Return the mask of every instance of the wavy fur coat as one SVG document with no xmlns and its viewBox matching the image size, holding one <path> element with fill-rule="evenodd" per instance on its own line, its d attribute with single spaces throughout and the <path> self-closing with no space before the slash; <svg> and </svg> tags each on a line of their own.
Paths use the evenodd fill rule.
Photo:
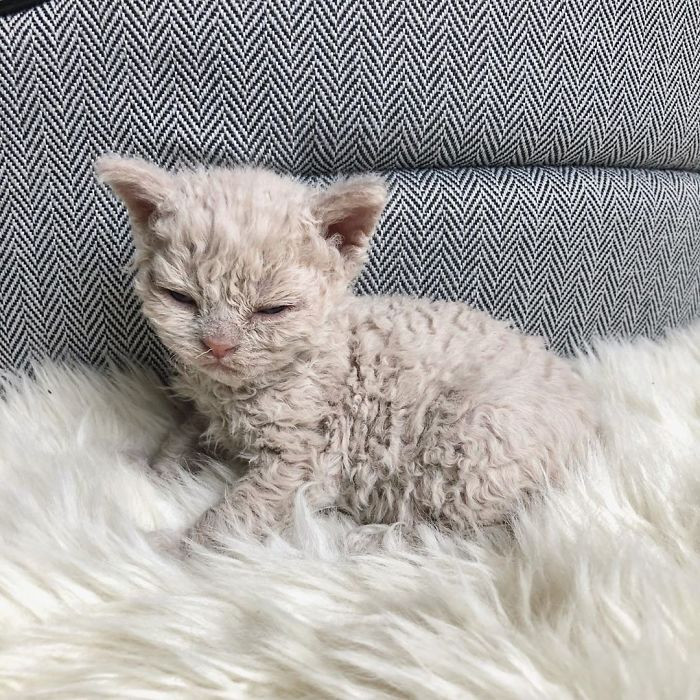
<svg viewBox="0 0 700 700">
<path fill-rule="evenodd" d="M 146 314 L 181 368 L 175 386 L 196 408 L 196 418 L 176 436 L 180 445 L 185 435 L 246 465 L 244 473 L 219 504 L 205 515 L 193 535 L 201 539 L 226 524 L 260 532 L 286 524 L 301 488 L 315 508 L 338 507 L 362 523 L 429 522 L 457 531 L 504 520 L 520 500 L 537 492 L 557 475 L 594 427 L 593 411 L 580 380 L 568 364 L 547 351 L 539 339 L 525 336 L 465 305 L 403 298 L 358 298 L 349 287 L 359 271 L 386 198 L 384 182 L 372 177 L 354 177 L 319 190 L 261 169 L 216 169 L 169 173 L 141 161 L 107 157 L 98 163 L 99 174 L 128 205 L 137 249 L 137 287 Z"/>
</svg>

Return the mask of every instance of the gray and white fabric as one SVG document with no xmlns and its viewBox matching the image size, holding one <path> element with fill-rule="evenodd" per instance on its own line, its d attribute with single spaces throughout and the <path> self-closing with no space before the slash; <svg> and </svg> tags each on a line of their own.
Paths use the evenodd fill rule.
<svg viewBox="0 0 700 700">
<path fill-rule="evenodd" d="M 394 194 L 357 289 L 364 293 L 405 293 L 464 300 L 546 337 L 558 351 L 569 352 L 595 335 L 653 335 L 700 315 L 700 4 L 695 0 L 536 0 L 271 0 L 248 3 L 225 0 L 150 2 L 146 0 L 55 0 L 0 22 L 0 369 L 25 367 L 32 358 L 47 356 L 91 362 L 134 360 L 166 369 L 165 355 L 142 320 L 126 268 L 132 252 L 124 211 L 93 179 L 92 160 L 104 151 L 141 155 L 164 165 L 258 163 L 307 177 L 371 170 L 386 173 Z"/>
</svg>

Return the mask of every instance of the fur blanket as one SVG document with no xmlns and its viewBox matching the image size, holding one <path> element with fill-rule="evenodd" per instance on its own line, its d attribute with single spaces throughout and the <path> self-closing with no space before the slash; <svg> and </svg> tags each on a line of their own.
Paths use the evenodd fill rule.
<svg viewBox="0 0 700 700">
<path fill-rule="evenodd" d="M 282 537 L 262 543 L 229 538 L 227 555 L 200 551 L 184 561 L 168 554 L 146 533 L 157 528 L 178 528 L 194 520 L 215 498 L 223 477 L 214 470 L 196 479 L 187 474 L 166 484 L 151 479 L 143 463 L 173 419 L 167 400 L 151 376 L 136 372 L 111 374 L 49 366 L 37 369 L 37 379 L 7 379 L 0 415 L 0 692 L 3 698 L 462 698 L 687 698 L 700 696 L 700 325 L 696 326 L 657 343 L 607 344 L 576 363 L 597 394 L 604 421 L 601 441 L 571 473 L 566 485 L 520 515 L 511 533 L 495 528 L 468 540 L 447 539 L 424 529 L 420 547 L 406 545 L 394 527 L 357 527 L 343 518 L 315 515 L 298 502 L 295 526 Z"/>
</svg>

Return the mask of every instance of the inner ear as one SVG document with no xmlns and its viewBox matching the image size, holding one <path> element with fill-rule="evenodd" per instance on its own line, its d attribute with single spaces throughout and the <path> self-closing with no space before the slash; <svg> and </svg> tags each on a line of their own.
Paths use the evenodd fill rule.
<svg viewBox="0 0 700 700">
<path fill-rule="evenodd" d="M 346 257 L 364 251 L 382 213 L 386 199 L 386 184 L 378 177 L 355 177 L 335 183 L 317 195 L 315 203 L 315 215 L 321 225 L 324 237 Z"/>
<path fill-rule="evenodd" d="M 324 235 L 328 241 L 343 253 L 350 248 L 360 248 L 364 247 L 366 240 L 373 230 L 376 223 L 376 217 L 373 212 L 366 209 L 359 208 L 345 213 L 344 217 L 336 221 L 327 222 Z"/>
<path fill-rule="evenodd" d="M 115 193 L 125 204 L 133 221 L 141 226 L 146 226 L 152 217 L 165 200 L 166 196 L 172 185 L 172 180 L 169 173 L 143 160 L 131 158 L 124 158 L 113 156 L 102 156 L 96 163 L 96 170 L 101 180 L 110 186 Z"/>
</svg>

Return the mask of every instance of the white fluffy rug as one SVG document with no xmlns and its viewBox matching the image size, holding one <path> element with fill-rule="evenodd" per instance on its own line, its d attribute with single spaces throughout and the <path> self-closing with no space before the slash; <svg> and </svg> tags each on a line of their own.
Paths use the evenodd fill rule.
<svg viewBox="0 0 700 700">
<path fill-rule="evenodd" d="M 661 342 L 603 346 L 597 359 L 579 360 L 579 367 L 599 396 L 605 424 L 603 440 L 563 489 L 520 518 L 513 536 L 495 530 L 472 541 L 452 541 L 426 533 L 422 551 L 410 551 L 391 528 L 355 529 L 345 520 L 313 517 L 300 504 L 294 532 L 264 545 L 231 540 L 229 556 L 202 552 L 183 562 L 159 550 L 143 532 L 157 528 L 174 528 L 194 519 L 214 498 L 219 481 L 211 475 L 201 484 L 187 478 L 167 489 L 149 479 L 138 456 L 153 449 L 172 418 L 165 399 L 148 376 L 115 374 L 111 380 L 91 372 L 44 367 L 35 383 L 23 378 L 10 384 L 0 410 L 0 692 L 1 698 L 514 698 L 695 698 L 700 696 L 700 325 Z"/>
</svg>

